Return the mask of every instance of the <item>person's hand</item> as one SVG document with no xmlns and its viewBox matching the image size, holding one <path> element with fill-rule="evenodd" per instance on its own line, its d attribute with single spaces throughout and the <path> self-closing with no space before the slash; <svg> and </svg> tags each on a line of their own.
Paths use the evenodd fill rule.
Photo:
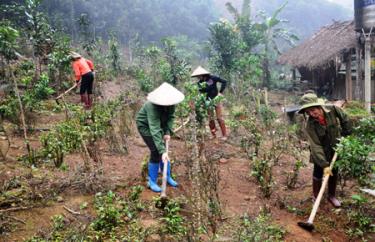
<svg viewBox="0 0 375 242">
<path fill-rule="evenodd" d="M 222 93 L 218 93 L 218 96 L 223 96 L 223 94 Z"/>
<path fill-rule="evenodd" d="M 324 170 L 324 176 L 333 176 L 332 172 L 330 167 L 325 167 Z"/>
<path fill-rule="evenodd" d="M 80 80 L 76 80 L 75 83 L 76 86 L 79 86 L 80 84 Z"/>
<path fill-rule="evenodd" d="M 168 162 L 169 161 L 169 157 L 167 152 L 166 152 L 162 154 L 162 161 L 164 162 Z"/>
<path fill-rule="evenodd" d="M 170 135 L 164 135 L 164 137 L 163 138 L 165 142 L 170 141 L 171 138 Z"/>
</svg>

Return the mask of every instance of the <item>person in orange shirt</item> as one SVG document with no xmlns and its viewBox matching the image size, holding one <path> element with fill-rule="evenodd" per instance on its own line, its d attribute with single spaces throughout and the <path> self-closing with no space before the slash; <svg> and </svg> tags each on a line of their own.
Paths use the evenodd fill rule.
<svg viewBox="0 0 375 242">
<path fill-rule="evenodd" d="M 84 58 L 79 54 L 75 52 L 71 51 L 70 55 L 72 59 L 72 66 L 74 71 L 76 84 L 80 84 L 80 91 L 81 101 L 86 109 L 90 109 L 92 105 L 92 94 L 94 78 L 94 67 L 93 62 Z"/>
</svg>

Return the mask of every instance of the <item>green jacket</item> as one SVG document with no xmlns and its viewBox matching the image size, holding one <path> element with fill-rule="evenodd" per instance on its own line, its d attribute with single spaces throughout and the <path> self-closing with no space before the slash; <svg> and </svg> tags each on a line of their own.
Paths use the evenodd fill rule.
<svg viewBox="0 0 375 242">
<path fill-rule="evenodd" d="M 349 121 L 348 117 L 343 111 L 343 110 L 335 106 L 327 106 L 327 105 L 323 107 L 324 114 L 327 122 L 327 126 L 320 125 L 318 121 L 311 117 L 308 117 L 305 123 L 305 133 L 308 139 L 310 147 L 310 161 L 319 166 L 323 168 L 328 167 L 334 154 L 334 149 L 337 143 L 339 142 L 338 139 L 351 133 L 351 125 Z"/>
<path fill-rule="evenodd" d="M 170 135 L 173 131 L 172 132 L 173 127 L 175 106 L 159 106 L 147 101 L 143 106 L 138 113 L 136 117 L 136 121 L 137 127 L 139 131 L 142 136 L 151 136 L 155 144 L 157 149 L 160 154 L 164 153 L 166 151 L 165 146 L 163 139 L 163 135 Z"/>
</svg>

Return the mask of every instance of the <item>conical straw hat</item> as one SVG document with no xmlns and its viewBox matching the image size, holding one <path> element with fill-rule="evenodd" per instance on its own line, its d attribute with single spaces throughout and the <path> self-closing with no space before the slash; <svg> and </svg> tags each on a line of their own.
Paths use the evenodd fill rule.
<svg viewBox="0 0 375 242">
<path fill-rule="evenodd" d="M 175 105 L 183 101 L 185 96 L 181 92 L 171 85 L 165 82 L 164 83 L 153 91 L 148 94 L 147 99 L 149 101 L 154 104 L 164 106 L 170 106 Z"/>
<path fill-rule="evenodd" d="M 194 77 L 204 75 L 210 74 L 211 73 L 203 68 L 204 67 L 198 66 L 193 72 L 191 75 L 191 77 Z"/>
<path fill-rule="evenodd" d="M 70 51 L 69 56 L 70 54 L 71 58 L 76 59 L 81 58 L 81 55 L 79 53 L 72 51 Z"/>
</svg>

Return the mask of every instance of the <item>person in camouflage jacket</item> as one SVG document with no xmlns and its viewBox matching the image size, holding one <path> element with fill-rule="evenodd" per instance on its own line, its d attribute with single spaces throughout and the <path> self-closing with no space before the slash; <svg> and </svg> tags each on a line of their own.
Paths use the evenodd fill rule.
<svg viewBox="0 0 375 242">
<path fill-rule="evenodd" d="M 314 93 L 309 93 L 302 96 L 300 103 L 302 106 L 298 112 L 307 115 L 304 126 L 304 130 L 310 146 L 310 161 L 314 164 L 313 177 L 313 195 L 315 199 L 318 195 L 321 187 L 323 174 L 331 174 L 328 184 L 328 199 L 331 204 L 336 207 L 340 207 L 341 205 L 340 201 L 335 197 L 338 174 L 338 170 L 334 169 L 331 171 L 329 166 L 335 152 L 334 150 L 341 137 L 349 135 L 351 132 L 351 125 L 347 116 L 342 109 L 333 105 L 325 105 L 323 100 L 318 98 Z"/>
</svg>

